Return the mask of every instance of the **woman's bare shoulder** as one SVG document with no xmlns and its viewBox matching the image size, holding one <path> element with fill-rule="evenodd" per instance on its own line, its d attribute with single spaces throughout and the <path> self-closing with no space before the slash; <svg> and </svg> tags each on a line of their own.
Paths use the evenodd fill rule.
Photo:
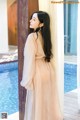
<svg viewBox="0 0 80 120">
<path fill-rule="evenodd" d="M 35 31 L 34 33 L 30 33 L 28 36 L 28 38 L 32 38 L 36 40 L 37 39 L 37 35 Z"/>
</svg>

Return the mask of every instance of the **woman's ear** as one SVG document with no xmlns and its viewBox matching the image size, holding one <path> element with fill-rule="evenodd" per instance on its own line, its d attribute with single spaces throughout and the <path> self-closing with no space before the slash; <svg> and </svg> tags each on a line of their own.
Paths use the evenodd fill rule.
<svg viewBox="0 0 80 120">
<path fill-rule="evenodd" d="M 44 23 L 40 23 L 40 27 L 43 27 L 44 25 Z"/>
</svg>

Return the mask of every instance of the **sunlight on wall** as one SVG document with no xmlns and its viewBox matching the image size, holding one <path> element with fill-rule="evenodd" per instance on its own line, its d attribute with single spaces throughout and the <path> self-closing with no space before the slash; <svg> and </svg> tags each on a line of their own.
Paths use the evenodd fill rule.
<svg viewBox="0 0 80 120">
<path fill-rule="evenodd" d="M 7 0 L 1 0 L 0 3 L 0 53 L 3 53 L 8 51 L 8 29 L 7 16 Z"/>
<path fill-rule="evenodd" d="M 63 113 L 63 109 L 64 97 L 64 34 L 63 30 L 64 28 L 63 24 L 64 26 L 63 19 L 63 4 L 57 4 L 59 5 L 55 4 L 53 5 L 51 2 L 51 0 L 44 0 L 43 2 L 40 0 L 39 1 L 39 10 L 47 11 L 49 13 L 51 20 L 51 31 L 52 35 L 51 35 L 53 47 L 53 51 L 54 57 L 53 64 L 55 64 L 56 72 L 58 87 L 59 96 L 61 109 L 62 109 L 62 113 Z"/>
</svg>

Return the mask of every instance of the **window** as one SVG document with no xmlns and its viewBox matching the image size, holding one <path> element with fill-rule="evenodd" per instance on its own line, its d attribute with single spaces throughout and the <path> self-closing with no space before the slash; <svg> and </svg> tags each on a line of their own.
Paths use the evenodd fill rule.
<svg viewBox="0 0 80 120">
<path fill-rule="evenodd" d="M 76 55 L 77 53 L 77 18 L 78 4 L 64 4 L 64 54 L 67 55 Z M 75 2 L 77 2 L 76 0 Z"/>
</svg>

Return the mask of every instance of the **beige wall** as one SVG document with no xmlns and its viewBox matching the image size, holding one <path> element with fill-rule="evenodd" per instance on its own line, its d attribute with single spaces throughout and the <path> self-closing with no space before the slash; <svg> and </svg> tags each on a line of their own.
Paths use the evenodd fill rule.
<svg viewBox="0 0 80 120">
<path fill-rule="evenodd" d="M 17 12 L 17 3 L 15 0 L 15 2 L 8 6 L 8 37 L 9 45 L 14 45 L 15 47 L 18 43 L 16 42 L 18 41 L 17 38 L 18 37 L 17 34 L 17 17 L 18 19 Z"/>
<path fill-rule="evenodd" d="M 63 4 L 54 4 L 54 6 L 51 2 L 51 0 L 43 0 L 45 1 L 39 0 L 39 10 L 47 11 L 49 13 L 51 21 L 51 32 L 52 36 L 51 34 L 53 47 L 54 58 L 53 62 L 55 65 L 56 71 L 57 81 L 59 96 L 61 109 L 63 114 L 63 110 L 64 106 L 63 108 L 64 100 L 64 35 L 63 28 L 64 28 L 63 24 L 64 26 L 63 21 Z"/>
<path fill-rule="evenodd" d="M 3 53 L 8 51 L 8 28 L 7 15 L 7 0 L 1 0 L 0 3 L 0 53 Z"/>
</svg>

